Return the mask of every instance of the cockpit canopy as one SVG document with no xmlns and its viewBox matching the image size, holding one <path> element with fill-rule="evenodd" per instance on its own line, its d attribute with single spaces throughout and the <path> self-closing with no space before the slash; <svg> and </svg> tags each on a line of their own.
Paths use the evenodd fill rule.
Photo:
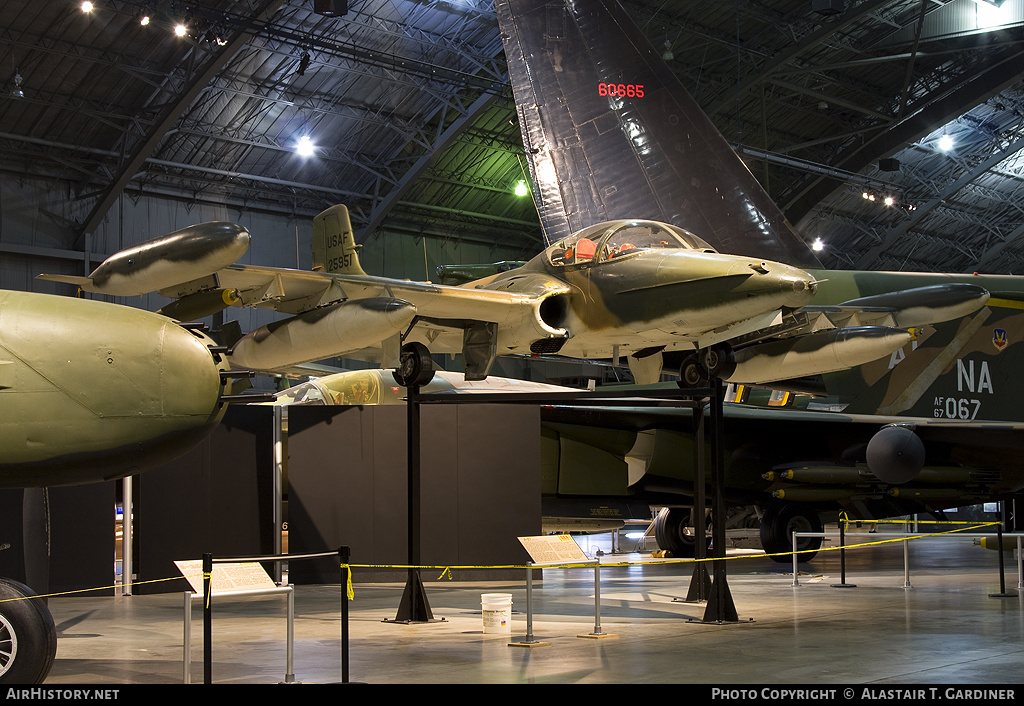
<svg viewBox="0 0 1024 706">
<path fill-rule="evenodd" d="M 716 252 L 709 244 L 685 229 L 661 222 L 641 220 L 618 220 L 590 226 L 550 246 L 546 251 L 549 261 L 555 265 L 563 266 L 594 261 L 601 262 L 615 259 L 651 249 L 681 249 L 705 252 Z"/>
</svg>

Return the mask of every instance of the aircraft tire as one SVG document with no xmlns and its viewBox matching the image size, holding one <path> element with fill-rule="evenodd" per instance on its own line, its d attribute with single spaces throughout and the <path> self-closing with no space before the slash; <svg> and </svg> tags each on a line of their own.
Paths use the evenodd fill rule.
<svg viewBox="0 0 1024 706">
<path fill-rule="evenodd" d="M 821 532 L 823 528 L 820 518 L 813 508 L 805 508 L 796 503 L 779 503 L 768 508 L 760 522 L 760 537 L 762 546 L 771 559 L 780 563 L 791 563 L 792 541 L 791 536 L 792 532 Z M 811 560 L 823 542 L 820 537 L 799 538 L 797 546 L 799 552 L 798 561 L 803 562 Z"/>
<path fill-rule="evenodd" d="M 680 379 L 679 386 L 685 389 L 706 386 L 708 379 L 701 363 L 700 358 L 695 352 L 686 356 L 680 366 Z"/>
<path fill-rule="evenodd" d="M 426 346 L 417 342 L 413 342 L 404 345 L 401 350 L 399 368 L 394 371 L 393 376 L 398 383 L 405 387 L 421 386 L 430 382 L 433 378 L 435 373 L 432 359 Z"/>
<path fill-rule="evenodd" d="M 50 671 L 56 654 L 57 638 L 55 626 L 49 610 L 41 600 L 30 598 L 37 595 L 25 585 L 12 580 L 0 578 L 0 625 L 0 684 L 35 684 L 42 683 Z"/>
<path fill-rule="evenodd" d="M 685 532 L 686 528 L 692 526 L 690 522 L 691 508 L 678 508 L 661 508 L 655 520 L 655 537 L 659 548 L 669 551 L 674 556 L 680 558 L 691 558 L 696 555 L 695 538 Z M 706 534 L 707 547 L 710 547 L 710 535 Z"/>
<path fill-rule="evenodd" d="M 704 376 L 709 380 L 729 376 L 735 369 L 735 363 L 731 347 L 727 344 L 716 344 L 700 351 L 698 359 Z"/>
</svg>

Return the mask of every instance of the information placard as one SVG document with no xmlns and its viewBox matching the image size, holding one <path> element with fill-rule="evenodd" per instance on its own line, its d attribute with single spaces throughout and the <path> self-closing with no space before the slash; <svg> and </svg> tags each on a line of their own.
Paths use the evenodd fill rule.
<svg viewBox="0 0 1024 706">
<path fill-rule="evenodd" d="M 545 536 L 519 537 L 518 539 L 530 556 L 534 563 L 560 563 L 593 562 L 585 554 L 570 535 L 543 535 Z"/>
<path fill-rule="evenodd" d="M 243 562 L 241 563 L 217 563 L 213 565 L 212 580 L 212 594 L 229 593 L 235 591 L 276 588 L 276 585 L 259 562 Z M 203 594 L 203 583 L 202 560 L 174 561 L 177 568 L 187 580 L 195 593 Z"/>
</svg>

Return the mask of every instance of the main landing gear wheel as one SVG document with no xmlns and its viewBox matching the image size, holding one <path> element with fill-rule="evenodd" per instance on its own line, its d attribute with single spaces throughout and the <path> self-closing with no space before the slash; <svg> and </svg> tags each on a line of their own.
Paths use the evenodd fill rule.
<svg viewBox="0 0 1024 706">
<path fill-rule="evenodd" d="M 685 531 L 692 526 L 690 519 L 692 512 L 691 508 L 661 508 L 655 520 L 655 536 L 657 543 L 660 548 L 671 552 L 673 556 L 681 558 L 693 558 L 696 554 L 696 536 Z M 710 529 L 710 521 L 705 526 L 705 539 L 707 547 L 711 546 Z"/>
<path fill-rule="evenodd" d="M 699 358 L 701 366 L 708 379 L 718 378 L 730 375 L 736 369 L 731 348 L 728 344 L 716 344 L 700 351 Z"/>
<path fill-rule="evenodd" d="M 804 508 L 795 503 L 781 503 L 769 507 L 760 521 L 760 536 L 763 549 L 775 562 L 786 563 L 792 562 L 792 532 L 822 532 L 823 526 L 817 513 L 811 508 Z M 822 544 L 822 537 L 800 537 L 797 542 L 798 562 L 810 561 Z"/>
<path fill-rule="evenodd" d="M 679 385 L 683 388 L 694 388 L 706 385 L 708 379 L 701 364 L 697 353 L 692 353 L 685 357 L 680 367 L 680 380 Z"/>
<path fill-rule="evenodd" d="M 413 342 L 404 345 L 401 350 L 399 367 L 393 373 L 395 380 L 404 387 L 422 386 L 430 382 L 434 376 L 434 366 L 428 350 L 424 344 Z"/>
<path fill-rule="evenodd" d="M 710 380 L 728 376 L 736 369 L 731 347 L 727 344 L 717 344 L 686 355 L 680 367 L 680 387 L 691 388 L 705 386 Z"/>
<path fill-rule="evenodd" d="M 57 639 L 55 626 L 51 615 L 41 599 L 30 598 L 37 595 L 24 584 L 7 579 L 0 579 L 0 653 L 0 684 L 41 684 L 52 667 L 56 652 Z"/>
</svg>

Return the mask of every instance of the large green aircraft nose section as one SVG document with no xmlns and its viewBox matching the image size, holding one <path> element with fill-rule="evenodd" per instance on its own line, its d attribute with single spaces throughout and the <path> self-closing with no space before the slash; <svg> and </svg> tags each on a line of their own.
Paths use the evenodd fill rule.
<svg viewBox="0 0 1024 706">
<path fill-rule="evenodd" d="M 87 482 L 127 475 L 175 456 L 199 442 L 222 415 L 220 370 L 227 368 L 209 351 L 210 339 L 151 312 L 100 302 L 19 292 L 0 292 L 0 475 L 3 485 L 12 487 L 42 484 L 36 479 L 46 475 L 46 485 Z"/>
</svg>

